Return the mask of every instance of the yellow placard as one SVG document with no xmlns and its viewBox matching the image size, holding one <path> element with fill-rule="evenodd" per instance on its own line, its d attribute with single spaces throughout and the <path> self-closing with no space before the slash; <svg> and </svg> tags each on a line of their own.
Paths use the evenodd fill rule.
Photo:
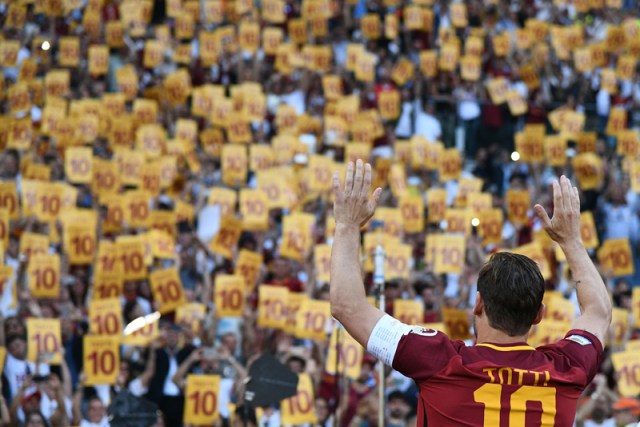
<svg viewBox="0 0 640 427">
<path fill-rule="evenodd" d="M 566 334 L 571 328 L 571 324 L 563 321 L 553 320 L 549 318 L 544 318 L 539 324 L 535 326 L 529 337 L 528 342 L 532 347 L 536 347 L 553 344 L 564 338 Z"/>
<path fill-rule="evenodd" d="M 159 319 L 144 325 L 143 327 L 128 335 L 124 336 L 122 342 L 124 345 L 135 346 L 140 346 L 144 347 L 148 346 L 151 342 L 159 337 Z"/>
<path fill-rule="evenodd" d="M 424 203 L 421 196 L 405 195 L 399 198 L 399 208 L 402 220 L 403 231 L 407 233 L 421 233 L 424 229 Z"/>
<path fill-rule="evenodd" d="M 478 213 L 479 226 L 478 233 L 482 240 L 483 245 L 496 244 L 502 242 L 503 238 L 502 239 L 503 221 L 504 221 L 502 209 L 487 209 Z"/>
<path fill-rule="evenodd" d="M 9 243 L 10 225 L 10 217 L 9 210 L 4 208 L 0 208 L 0 246 L 3 248 L 8 248 Z M 2 251 L 0 258 L 0 264 L 4 264 L 4 254 Z"/>
<path fill-rule="evenodd" d="M 528 213 L 531 201 L 530 200 L 530 195 L 528 190 L 511 190 L 507 190 L 505 201 L 509 220 L 510 221 L 515 224 L 527 225 L 529 221 Z"/>
<path fill-rule="evenodd" d="M 625 156 L 634 160 L 639 151 L 640 141 L 637 130 L 633 129 L 628 129 L 618 132 L 617 136 L 617 140 L 616 149 L 617 154 Z"/>
<path fill-rule="evenodd" d="M 573 166 L 581 189 L 585 190 L 596 189 L 601 185 L 603 178 L 603 172 L 602 159 L 594 153 L 589 152 L 576 155 L 573 160 Z"/>
<path fill-rule="evenodd" d="M 0 295 L 4 295 L 5 287 L 9 286 L 11 288 L 6 292 L 11 294 L 11 298 L 12 300 L 10 306 L 12 308 L 16 307 L 17 301 L 17 291 L 16 284 L 14 278 L 14 271 L 13 267 L 6 265 L 0 265 Z"/>
<path fill-rule="evenodd" d="M 29 258 L 34 255 L 41 254 L 47 254 L 49 249 L 49 240 L 47 236 L 34 233 L 26 232 L 21 235 L 20 240 L 19 252 L 26 257 Z"/>
<path fill-rule="evenodd" d="M 419 59 L 420 71 L 427 77 L 434 77 L 437 73 L 438 69 L 437 52 L 434 50 L 426 50 L 420 52 Z"/>
<path fill-rule="evenodd" d="M 520 160 L 524 162 L 540 162 L 544 161 L 544 134 L 540 135 L 536 133 L 524 132 L 516 134 L 515 138 L 516 150 L 520 155 Z"/>
<path fill-rule="evenodd" d="M 27 272 L 29 283 L 29 288 L 32 295 L 37 298 L 49 298 L 56 299 L 60 297 L 60 257 L 56 254 L 35 254 L 30 257 Z"/>
<path fill-rule="evenodd" d="M 187 424 L 198 425 L 209 425 L 215 422 L 218 418 L 218 392 L 220 389 L 220 376 L 216 375 L 191 374 L 186 377 L 185 400 L 183 418 L 183 422 Z"/>
<path fill-rule="evenodd" d="M 61 37 L 59 41 L 59 49 L 58 64 L 62 66 L 69 67 L 76 67 L 79 65 L 80 47 L 80 41 L 78 37 L 66 36 L 68 37 Z"/>
<path fill-rule="evenodd" d="M 158 312 L 165 313 L 173 311 L 178 307 L 186 303 L 182 284 L 178 272 L 175 267 L 156 271 L 149 274 L 149 278 L 154 299 L 159 305 Z"/>
<path fill-rule="evenodd" d="M 398 118 L 400 114 L 400 93 L 396 90 L 389 90 L 378 93 L 378 107 L 381 117 L 386 120 L 393 120 Z"/>
<path fill-rule="evenodd" d="M 567 323 L 569 324 L 573 322 L 575 315 L 576 308 L 572 302 L 562 296 L 552 296 L 548 302 L 545 317 L 550 320 Z"/>
<path fill-rule="evenodd" d="M 235 207 L 237 203 L 237 195 L 236 191 L 229 189 L 221 187 L 212 188 L 208 198 L 208 204 L 218 206 L 220 209 L 220 213 L 221 217 L 225 217 L 229 215 L 233 215 L 235 212 Z"/>
<path fill-rule="evenodd" d="M 92 170 L 93 174 L 92 179 L 92 191 L 96 193 L 100 198 L 110 194 L 115 194 L 119 192 L 121 186 L 120 175 L 118 172 L 118 167 L 116 163 L 112 161 L 102 160 L 98 158 L 94 158 L 92 162 Z"/>
<path fill-rule="evenodd" d="M 634 272 L 633 258 L 630 245 L 629 240 L 625 238 L 619 239 L 611 239 L 604 241 L 602 245 L 597 252 L 598 259 L 603 268 L 610 271 L 613 276 L 619 276 L 632 275 Z"/>
<path fill-rule="evenodd" d="M 640 287 L 635 287 L 632 291 L 632 312 L 634 320 L 634 327 L 636 328 L 640 327 Z"/>
<path fill-rule="evenodd" d="M 442 310 L 443 322 L 446 328 L 446 332 L 450 339 L 455 340 L 465 340 L 471 338 L 469 315 L 467 311 L 463 309 L 443 308 Z"/>
<path fill-rule="evenodd" d="M 492 195 L 488 193 L 478 193 L 474 192 L 467 195 L 466 207 L 471 211 L 473 215 L 477 217 L 481 212 L 492 208 L 493 204 Z"/>
<path fill-rule="evenodd" d="M 122 269 L 122 273 L 124 280 L 137 280 L 146 278 L 147 274 L 147 269 L 144 261 L 145 247 L 144 236 L 121 236 L 116 239 L 116 245 L 118 257 Z"/>
<path fill-rule="evenodd" d="M 447 209 L 447 190 L 435 188 L 427 191 L 427 203 L 428 219 L 429 223 L 436 223 L 442 221 L 445 217 L 445 213 Z"/>
<path fill-rule="evenodd" d="M 151 243 L 152 247 L 153 256 L 156 258 L 167 259 L 172 259 L 175 255 L 175 245 L 174 238 L 169 234 L 164 231 L 155 229 L 149 232 L 149 239 Z"/>
<path fill-rule="evenodd" d="M 231 186 L 241 186 L 246 182 L 248 167 L 248 161 L 247 150 L 244 145 L 230 144 L 223 146 L 221 152 L 221 164 L 223 179 L 224 183 Z"/>
<path fill-rule="evenodd" d="M 0 182 L 0 208 L 8 210 L 10 219 L 14 220 L 18 219 L 20 215 L 19 210 L 19 206 L 18 197 L 16 189 L 16 183 L 13 181 L 9 181 L 5 182 Z"/>
<path fill-rule="evenodd" d="M 375 14 L 367 14 L 361 18 L 360 24 L 360 28 L 364 37 L 371 40 L 375 40 L 380 38 L 382 34 L 382 24 L 379 15 Z"/>
<path fill-rule="evenodd" d="M 580 226 L 581 238 L 584 246 L 589 249 L 594 249 L 599 246 L 599 242 L 597 232 L 593 215 L 591 211 L 581 212 L 580 221 Z"/>
<path fill-rule="evenodd" d="M 308 373 L 299 374 L 297 391 L 296 395 L 280 402 L 281 414 L 281 422 L 285 425 L 298 425 L 308 423 L 317 423 L 317 418 L 314 403 L 314 387 L 311 378 Z"/>
<path fill-rule="evenodd" d="M 85 384 L 86 385 L 109 384 L 114 385 L 120 372 L 120 367 L 119 338 L 107 336 L 88 335 L 83 338 L 83 356 L 84 372 L 87 378 Z"/>
<path fill-rule="evenodd" d="M 89 329 L 91 334 L 106 336 L 111 336 L 120 339 L 123 327 L 122 318 L 122 305 L 119 297 L 103 299 L 94 299 L 89 305 Z"/>
<path fill-rule="evenodd" d="M 489 93 L 492 103 L 498 105 L 502 104 L 507 101 L 507 95 L 509 88 L 509 84 L 505 78 L 500 77 L 500 78 L 489 79 L 486 84 L 486 87 Z"/>
<path fill-rule="evenodd" d="M 257 326 L 262 327 L 281 329 L 284 328 L 287 317 L 287 303 L 288 289 L 283 287 L 263 285 L 259 287 L 258 315 Z"/>
<path fill-rule="evenodd" d="M 463 161 L 460 151 L 456 148 L 452 148 L 441 151 L 439 172 L 440 180 L 444 182 L 447 181 L 458 179 L 462 171 L 462 165 Z"/>
<path fill-rule="evenodd" d="M 327 326 L 331 319 L 329 302 L 309 299 L 305 299 L 301 304 L 296 316 L 296 328 L 295 333 L 296 337 L 323 341 L 327 339 Z"/>
<path fill-rule="evenodd" d="M 100 240 L 98 247 L 98 251 L 96 259 L 95 269 L 96 273 L 101 273 L 111 275 L 121 275 L 122 273 L 121 264 L 119 260 L 119 255 L 117 245 L 116 243 L 105 240 Z"/>
<path fill-rule="evenodd" d="M 125 193 L 124 198 L 125 202 L 124 219 L 129 226 L 133 228 L 148 228 L 149 212 L 150 212 L 149 201 L 151 195 L 145 191 L 139 190 L 131 190 Z"/>
<path fill-rule="evenodd" d="M 297 323 L 297 315 L 304 302 L 309 299 L 308 295 L 302 293 L 288 292 L 286 310 L 286 319 L 285 323 L 284 332 L 292 335 L 296 333 Z"/>
<path fill-rule="evenodd" d="M 440 55 L 438 61 L 438 68 L 444 71 L 453 72 L 456 68 L 458 64 L 459 60 L 459 45 L 450 42 L 445 44 L 441 48 Z"/>
<path fill-rule="evenodd" d="M 88 67 L 90 75 L 95 77 L 107 74 L 108 70 L 109 60 L 109 47 L 105 45 L 93 45 L 88 48 Z"/>
<path fill-rule="evenodd" d="M 463 80 L 474 81 L 480 80 L 481 72 L 481 58 L 474 56 L 470 55 L 466 55 L 461 58 L 460 62 L 461 76 Z"/>
<path fill-rule="evenodd" d="M 59 319 L 29 318 L 26 320 L 27 332 L 27 358 L 30 362 L 34 362 L 46 363 L 54 365 L 60 365 L 62 356 L 61 349 L 61 325 Z M 36 359 L 40 356 L 40 360 Z"/>
<path fill-rule="evenodd" d="M 566 154 L 567 148 L 567 139 L 559 135 L 550 135 L 544 137 L 544 149 L 546 160 L 551 166 L 562 166 L 566 164 L 567 158 Z"/>
<path fill-rule="evenodd" d="M 31 163 L 31 162 L 27 164 L 26 169 L 24 173 L 24 179 L 42 181 L 49 182 L 51 175 L 51 168 L 47 165 L 36 163 Z"/>
<path fill-rule="evenodd" d="M 535 241 L 529 244 L 524 245 L 509 251 L 511 252 L 526 256 L 530 258 L 537 263 L 539 268 L 542 275 L 545 279 L 549 279 L 552 275 L 548 260 L 544 254 L 543 248 L 540 242 Z"/>
<path fill-rule="evenodd" d="M 216 317 L 220 318 L 225 317 L 242 317 L 245 304 L 245 292 L 246 286 L 244 276 L 237 274 L 235 275 L 218 275 L 215 279 L 215 299 Z"/>
<path fill-rule="evenodd" d="M 613 308 L 612 313 L 612 318 L 608 337 L 610 343 L 614 346 L 618 348 L 622 347 L 626 333 L 629 327 L 629 311 L 623 308 Z"/>
<path fill-rule="evenodd" d="M 361 345 L 343 329 L 334 328 L 331 334 L 328 353 L 325 365 L 326 372 L 330 374 L 336 374 L 336 365 L 338 373 L 344 375 L 349 378 L 355 380 L 360 376 L 361 368 L 361 363 L 364 351 Z"/>
<path fill-rule="evenodd" d="M 462 235 L 439 235 L 433 240 L 435 251 L 434 266 L 434 270 L 437 274 L 448 273 L 454 273 L 461 274 L 463 269 L 465 258 L 465 237 Z"/>
<path fill-rule="evenodd" d="M 417 325 L 423 323 L 424 315 L 424 306 L 419 301 L 411 300 L 395 299 L 393 306 L 393 314 L 395 318 L 408 325 Z"/>
<path fill-rule="evenodd" d="M 315 276 L 317 281 L 323 283 L 328 283 L 330 279 L 331 246 L 326 244 L 319 244 L 314 246 L 314 256 Z"/>
<path fill-rule="evenodd" d="M 382 230 L 383 234 L 390 237 L 401 237 L 403 228 L 402 223 L 402 219 L 401 214 L 399 209 L 397 208 L 380 207 L 376 211 L 374 216 L 374 220 L 383 223 Z"/>
<path fill-rule="evenodd" d="M 198 303 L 189 303 L 176 308 L 175 323 L 184 327 L 191 331 L 193 334 L 198 335 L 201 331 L 201 324 L 205 317 L 206 309 L 204 304 Z"/>
<path fill-rule="evenodd" d="M 210 248 L 212 252 L 219 254 L 229 259 L 233 258 L 233 254 L 237 245 L 239 239 L 242 232 L 242 222 L 232 216 L 227 216 L 222 218 L 220 225 L 220 229 L 213 239 L 210 244 Z"/>
<path fill-rule="evenodd" d="M 64 245 L 65 251 L 68 257 L 68 260 L 71 265 L 82 265 L 91 264 L 94 258 L 96 245 L 96 222 L 90 222 L 74 223 L 66 222 L 64 228 Z"/>
<path fill-rule="evenodd" d="M 474 213 L 467 209 L 457 208 L 450 208 L 445 211 L 444 221 L 445 220 L 447 224 L 446 232 L 451 233 L 459 233 L 468 236 L 471 231 L 471 222 L 473 214 Z"/>
<path fill-rule="evenodd" d="M 640 383 L 637 378 L 640 370 L 640 360 L 637 351 L 623 351 L 625 352 L 613 353 L 612 355 L 612 359 L 619 392 L 622 396 L 631 397 L 636 397 L 640 392 Z"/>
<path fill-rule="evenodd" d="M 259 253 L 244 249 L 239 252 L 235 268 L 235 274 L 240 274 L 243 278 L 246 292 L 252 292 L 254 289 L 262 267 L 263 261 L 263 256 Z"/>
<path fill-rule="evenodd" d="M 605 131 L 607 135 L 614 136 L 625 129 L 627 122 L 627 111 L 621 108 L 615 107 L 610 110 L 609 117 Z"/>
<path fill-rule="evenodd" d="M 93 285 L 93 290 L 92 299 L 105 299 L 122 296 L 124 285 L 121 274 L 117 273 L 110 273 L 96 272 L 94 276 Z"/>
<path fill-rule="evenodd" d="M 263 190 L 243 189 L 240 192 L 240 212 L 242 216 L 243 226 L 244 230 L 257 231 L 265 231 L 269 226 L 269 203 L 267 194 Z"/>
<path fill-rule="evenodd" d="M 394 243 L 390 243 L 386 247 L 387 252 L 385 258 L 385 272 L 384 270 L 385 279 L 409 279 L 411 267 L 413 261 L 412 257 L 413 251 L 411 245 L 398 244 Z"/>
<path fill-rule="evenodd" d="M 280 256 L 298 261 L 302 261 L 310 251 L 312 242 L 311 227 L 315 220 L 313 216 L 309 216 L 309 214 L 293 213 L 283 218 L 283 237 L 280 250 Z"/>
</svg>

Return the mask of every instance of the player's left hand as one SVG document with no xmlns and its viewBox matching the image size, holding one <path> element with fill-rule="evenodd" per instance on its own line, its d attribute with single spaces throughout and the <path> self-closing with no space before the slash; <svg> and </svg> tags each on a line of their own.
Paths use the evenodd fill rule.
<svg viewBox="0 0 640 427">
<path fill-rule="evenodd" d="M 354 165 L 352 161 L 348 163 L 345 182 L 344 189 L 340 189 L 340 181 L 338 173 L 334 173 L 333 179 L 334 201 L 334 213 L 336 224 L 340 224 L 361 227 L 372 217 L 378 204 L 381 192 L 381 188 L 377 188 L 370 197 L 371 184 L 372 178 L 372 172 L 370 164 L 363 164 L 362 160 L 357 160 L 354 172 Z"/>
</svg>

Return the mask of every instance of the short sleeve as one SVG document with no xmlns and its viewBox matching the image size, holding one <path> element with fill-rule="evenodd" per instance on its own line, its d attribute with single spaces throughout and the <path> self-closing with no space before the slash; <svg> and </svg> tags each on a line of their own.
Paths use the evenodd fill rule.
<svg viewBox="0 0 640 427">
<path fill-rule="evenodd" d="M 563 339 L 556 343 L 549 346 L 544 346 L 547 348 L 554 348 L 564 354 L 575 365 L 583 369 L 586 374 L 587 385 L 598 372 L 601 363 L 603 352 L 603 348 L 598 338 L 592 334 L 584 330 L 577 330 L 575 329 L 568 332 Z"/>
<path fill-rule="evenodd" d="M 405 335 L 399 341 L 393 362 L 392 367 L 404 375 L 418 381 L 425 381 L 445 368 L 458 353 L 447 335 L 439 331 L 432 329 L 415 326 Z"/>
</svg>

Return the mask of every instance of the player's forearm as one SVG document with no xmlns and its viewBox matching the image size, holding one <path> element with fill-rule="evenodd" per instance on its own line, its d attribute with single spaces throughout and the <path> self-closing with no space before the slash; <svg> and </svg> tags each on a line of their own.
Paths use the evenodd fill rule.
<svg viewBox="0 0 640 427">
<path fill-rule="evenodd" d="M 344 323 L 343 317 L 353 310 L 359 303 L 366 302 L 366 294 L 364 288 L 362 279 L 359 259 L 360 235 L 359 229 L 355 226 L 341 224 L 337 224 L 335 232 L 335 236 L 332 248 L 331 265 L 331 280 L 330 293 L 331 311 L 333 316 L 340 321 Z"/>
<path fill-rule="evenodd" d="M 591 260 L 582 243 L 578 240 L 561 245 L 566 257 L 574 279 L 576 283 L 576 291 L 578 300 L 582 314 L 587 314 L 600 317 L 606 319 L 610 322 L 612 309 L 609 295 L 600 274 Z"/>
</svg>

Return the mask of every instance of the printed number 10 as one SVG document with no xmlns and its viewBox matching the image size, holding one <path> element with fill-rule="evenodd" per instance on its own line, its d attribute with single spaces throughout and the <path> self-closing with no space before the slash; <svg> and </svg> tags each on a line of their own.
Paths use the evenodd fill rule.
<svg viewBox="0 0 640 427">
<path fill-rule="evenodd" d="M 541 426 L 553 426 L 556 413 L 556 389 L 551 387 L 521 386 L 516 391 L 512 393 L 510 398 L 509 419 L 509 426 L 513 427 L 525 425 L 527 402 L 540 402 L 542 407 Z M 502 384 L 488 383 L 477 389 L 474 393 L 474 401 L 485 405 L 484 414 L 484 426 L 495 426 L 500 425 L 501 399 L 502 389 Z"/>
</svg>

